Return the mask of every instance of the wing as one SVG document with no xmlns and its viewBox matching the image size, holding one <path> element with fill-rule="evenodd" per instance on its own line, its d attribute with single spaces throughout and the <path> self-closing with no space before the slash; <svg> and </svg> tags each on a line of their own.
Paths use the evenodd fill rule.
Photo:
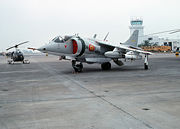
<svg viewBox="0 0 180 129">
<path fill-rule="evenodd" d="M 95 41 L 94 39 L 95 42 L 101 46 L 109 49 L 112 50 L 115 48 L 116 48 L 116 46 L 109 44 L 106 43 L 108 42 Z"/>
<path fill-rule="evenodd" d="M 147 51 L 140 50 L 136 48 L 131 48 L 131 47 L 120 44 L 121 45 L 116 48 L 123 49 L 129 51 L 131 51 L 144 54 L 152 55 L 152 53 Z"/>
<path fill-rule="evenodd" d="M 146 51 L 145 51 L 132 47 L 121 44 L 119 46 L 115 45 L 107 44 L 108 43 L 96 41 L 96 43 L 97 43 L 101 46 L 103 46 L 107 48 L 117 48 L 119 51 L 124 52 L 131 51 L 144 54 L 152 55 L 153 53 Z"/>
</svg>

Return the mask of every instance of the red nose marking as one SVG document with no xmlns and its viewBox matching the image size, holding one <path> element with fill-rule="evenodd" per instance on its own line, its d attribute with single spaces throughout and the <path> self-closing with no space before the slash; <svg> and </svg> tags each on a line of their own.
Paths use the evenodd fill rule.
<svg viewBox="0 0 180 129">
<path fill-rule="evenodd" d="M 65 45 L 65 48 L 67 48 L 67 45 Z"/>
</svg>

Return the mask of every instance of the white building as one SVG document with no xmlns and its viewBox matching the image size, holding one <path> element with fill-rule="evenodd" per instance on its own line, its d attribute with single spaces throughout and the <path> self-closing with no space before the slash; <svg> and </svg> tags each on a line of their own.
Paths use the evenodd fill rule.
<svg viewBox="0 0 180 129">
<path fill-rule="evenodd" d="M 173 52 L 174 51 L 175 51 L 177 47 L 180 47 L 180 39 L 173 39 L 165 38 L 161 38 L 157 36 L 146 36 L 144 35 L 144 31 L 143 20 L 139 18 L 135 18 L 137 19 L 132 19 L 130 22 L 131 26 L 129 26 L 130 32 L 130 34 L 132 34 L 134 30 L 139 30 L 139 35 L 138 44 L 140 44 L 144 43 L 145 40 L 150 40 L 148 41 L 152 44 L 156 44 L 160 46 L 171 46 Z"/>
</svg>

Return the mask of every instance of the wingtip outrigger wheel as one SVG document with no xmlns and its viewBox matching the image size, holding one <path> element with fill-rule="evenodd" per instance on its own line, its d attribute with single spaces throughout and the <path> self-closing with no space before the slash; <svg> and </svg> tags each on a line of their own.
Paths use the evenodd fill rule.
<svg viewBox="0 0 180 129">
<path fill-rule="evenodd" d="M 145 70 L 148 70 L 148 54 L 145 54 L 144 67 Z"/>
</svg>

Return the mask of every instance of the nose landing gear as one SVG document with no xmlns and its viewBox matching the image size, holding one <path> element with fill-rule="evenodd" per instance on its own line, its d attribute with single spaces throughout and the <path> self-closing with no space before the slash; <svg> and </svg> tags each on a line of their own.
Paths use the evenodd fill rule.
<svg viewBox="0 0 180 129">
<path fill-rule="evenodd" d="M 76 64 L 76 61 L 73 60 L 72 63 L 72 67 L 74 68 L 75 72 L 82 72 L 83 68 L 83 64 L 82 63 Z"/>
</svg>

